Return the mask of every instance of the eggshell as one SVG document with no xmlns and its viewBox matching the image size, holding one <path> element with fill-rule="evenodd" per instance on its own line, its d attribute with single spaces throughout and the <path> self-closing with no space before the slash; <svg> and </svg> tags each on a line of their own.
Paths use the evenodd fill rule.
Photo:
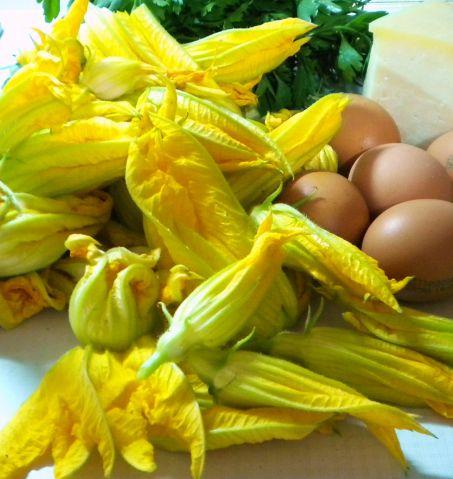
<svg viewBox="0 0 453 479">
<path fill-rule="evenodd" d="M 298 208 L 302 212 L 320 226 L 337 235 L 353 243 L 359 241 L 369 223 L 369 213 L 365 201 L 357 188 L 344 177 L 338 174 L 329 172 L 312 172 L 301 177 L 288 186 L 281 198 L 282 202 L 293 204 L 313 194 L 312 198 Z"/>
<path fill-rule="evenodd" d="M 338 155 L 340 165 L 345 166 L 349 166 L 365 151 L 376 146 L 387 143 L 395 143 L 401 141 L 400 133 L 395 122 L 388 112 L 380 105 L 376 102 L 360 95 L 349 94 L 351 102 L 345 109 L 342 116 L 342 125 L 339 131 L 334 137 L 330 143 Z"/>
<path fill-rule="evenodd" d="M 396 204 L 414 199 L 430 198 L 448 201 L 452 200 L 452 185 L 449 177 L 444 168 L 430 155 L 426 151 L 411 145 L 396 143 L 378 146 L 362 154 L 351 169 L 349 176 L 350 181 L 356 185 L 361 192 L 372 214 L 376 215 Z"/>
<path fill-rule="evenodd" d="M 401 203 L 388 209 L 375 219 L 369 227 L 365 234 L 362 245 L 362 250 L 369 255 L 377 260 L 380 266 L 390 278 L 401 279 L 407 276 L 415 276 L 415 282 L 407 288 L 405 299 L 429 300 L 442 298 L 453 293 L 453 203 L 435 199 L 418 199 Z"/>
<path fill-rule="evenodd" d="M 450 131 L 439 137 L 428 147 L 427 151 L 443 165 L 451 179 L 453 180 L 453 131 Z"/>
</svg>

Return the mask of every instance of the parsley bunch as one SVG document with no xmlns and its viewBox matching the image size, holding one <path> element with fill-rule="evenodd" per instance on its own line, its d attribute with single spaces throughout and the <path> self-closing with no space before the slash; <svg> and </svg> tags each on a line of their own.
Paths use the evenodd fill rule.
<svg viewBox="0 0 453 479">
<path fill-rule="evenodd" d="M 256 90 L 260 100 L 259 108 L 262 113 L 286 108 L 297 109 L 306 107 L 322 96 L 333 91 L 351 91 L 361 84 L 363 80 L 372 39 L 368 29 L 368 23 L 386 14 L 383 12 L 365 12 L 364 7 L 370 0 L 90 0 L 99 7 L 106 7 L 112 10 L 130 10 L 143 3 L 150 8 L 169 32 L 181 43 L 189 42 L 223 29 L 247 27 L 288 17 L 298 17 L 317 24 L 318 28 L 311 32 L 312 39 L 308 44 L 303 46 L 300 53 L 263 78 Z M 37 0 L 43 3 L 47 21 L 58 15 L 60 0 Z"/>
</svg>

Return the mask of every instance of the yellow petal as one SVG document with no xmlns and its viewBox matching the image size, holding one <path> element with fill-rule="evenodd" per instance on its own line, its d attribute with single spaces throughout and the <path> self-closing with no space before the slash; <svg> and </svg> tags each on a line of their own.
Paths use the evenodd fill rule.
<svg viewBox="0 0 453 479">
<path fill-rule="evenodd" d="M 89 0 L 74 0 L 71 6 L 65 16 L 54 23 L 52 30 L 52 37 L 57 40 L 63 40 L 69 38 L 77 38 L 78 33 L 88 8 Z"/>
<path fill-rule="evenodd" d="M 282 109 L 277 112 L 267 112 L 265 118 L 265 125 L 269 132 L 278 127 L 298 112 L 294 110 L 293 111 L 286 109 Z"/>
<path fill-rule="evenodd" d="M 115 445 L 123 457 L 125 461 L 135 468 L 141 471 L 151 473 L 157 468 L 154 458 L 154 449 L 152 445 L 148 440 L 148 425 L 146 420 L 139 409 L 129 408 L 125 410 L 118 408 L 112 408 L 107 413 L 107 418 L 115 441 Z"/>
<path fill-rule="evenodd" d="M 184 49 L 162 26 L 147 7 L 144 4 L 132 11 L 130 17 L 135 27 L 141 32 L 148 42 L 151 49 L 161 60 L 169 70 L 176 71 L 191 71 L 198 70 L 198 65 Z"/>
<path fill-rule="evenodd" d="M 129 123 L 112 121 L 105 118 L 96 117 L 88 119 L 78 120 L 66 123 L 56 130 L 46 130 L 25 140 L 0 162 L 0 173 L 3 179 L 12 189 L 42 196 L 55 196 L 92 190 L 121 177 L 124 173 L 129 146 L 133 133 Z"/>
<path fill-rule="evenodd" d="M 174 364 L 163 365 L 152 378 L 154 397 L 152 407 L 146 407 L 145 414 L 151 426 L 151 435 L 155 434 L 159 436 L 164 435 L 174 436 L 180 441 L 184 443 L 190 451 L 192 460 L 191 470 L 193 478 L 200 478 L 204 467 L 205 451 L 205 439 L 203 421 L 200 409 L 191 388 L 190 384 L 180 369 Z"/>
<path fill-rule="evenodd" d="M 159 443 L 167 437 L 183 446 L 184 450 L 190 451 L 192 459 L 192 477 L 197 478 L 201 477 L 204 465 L 205 447 L 205 440 L 203 423 L 200 408 L 197 402 L 190 383 L 183 372 L 175 364 L 166 364 L 159 368 L 154 375 L 144 381 L 140 381 L 129 399 L 129 411 L 139 411 L 146 418 L 151 438 Z M 155 349 L 154 339 L 145 336 L 126 355 L 122 364 L 136 373 L 143 362 Z"/>
<path fill-rule="evenodd" d="M 341 301 L 352 310 L 343 314 L 344 319 L 360 331 L 370 334 L 390 343 L 410 348 L 447 364 L 453 367 L 453 323 L 450 318 L 434 315 L 406 307 L 402 308 L 400 312 L 394 311 L 384 305 L 373 302 L 367 302 L 363 303 L 345 294 Z"/>
<path fill-rule="evenodd" d="M 288 236 L 265 231 L 262 227 L 263 231 L 259 231 L 250 253 L 245 257 L 225 267 L 199 285 L 179 306 L 170 322 L 170 327 L 158 340 L 156 352 L 143 364 L 139 371 L 139 377 L 144 378 L 153 373 L 161 364 L 171 361 L 182 361 L 190 351 L 202 347 L 214 348 L 224 346 L 242 334 L 247 334 L 251 328 L 249 322 L 263 301 L 280 272 L 283 259 L 283 246 L 288 240 Z"/>
<path fill-rule="evenodd" d="M 269 352 L 275 355 L 299 362 L 315 372 L 343 382 L 356 389 L 371 399 L 408 407 L 422 407 L 426 404 L 447 417 L 453 406 L 453 369 L 428 357 L 407 348 L 402 347 L 345 329 L 321 327 L 315 327 L 308 333 L 303 335 L 295 333 L 282 333 L 271 339 Z"/>
<path fill-rule="evenodd" d="M 161 300 L 166 304 L 181 303 L 183 300 L 189 293 L 200 282 L 201 277 L 192 272 L 186 267 L 183 265 L 176 265 L 167 271 L 165 270 L 159 272 L 159 279 L 162 285 Z"/>
<path fill-rule="evenodd" d="M 259 408 L 243 410 L 230 408 L 222 406 L 215 406 L 203 412 L 203 418 L 206 431 L 207 449 L 212 450 L 246 443 L 254 444 L 275 439 L 296 440 L 303 439 L 314 431 L 325 421 L 332 417 L 332 414 L 312 413 L 281 408 Z"/>
<path fill-rule="evenodd" d="M 340 93 L 336 93 L 325 96 L 305 110 L 294 115 L 270 132 L 270 136 L 281 148 L 290 162 L 295 172 L 308 160 L 317 154 L 325 144 L 329 142 L 341 126 L 341 116 L 342 112 L 349 102 L 348 96 Z"/>
<path fill-rule="evenodd" d="M 91 5 L 85 18 L 85 24 L 81 30 L 80 37 L 83 44 L 87 45 L 90 50 L 94 52 L 94 59 L 99 60 L 103 57 L 120 57 L 130 59 L 138 60 L 137 56 L 129 45 L 125 31 L 121 27 L 114 14 L 106 8 L 98 8 Z"/>
<path fill-rule="evenodd" d="M 0 95 L 0 151 L 5 153 L 35 132 L 42 129 L 55 127 L 60 125 L 69 119 L 71 111 L 72 100 L 69 90 L 53 76 L 43 73 L 33 73 L 17 84 L 3 90 Z"/>
<path fill-rule="evenodd" d="M 247 351 L 226 352 L 217 350 L 200 350 L 189 355 L 189 364 L 201 378 L 213 388 L 218 401 L 226 405 L 237 407 L 284 407 L 309 412 L 349 414 L 360 419 L 367 425 L 371 425 L 372 431 L 391 451 L 396 456 L 397 439 L 393 432 L 394 429 L 406 429 L 429 434 L 425 428 L 416 422 L 414 418 L 399 409 L 372 401 L 344 384 L 314 373 L 293 363 L 269 356 Z"/>
<path fill-rule="evenodd" d="M 382 427 L 378 425 L 374 424 L 367 423 L 367 427 L 370 432 L 383 444 L 396 460 L 406 469 L 408 466 L 402 450 L 397 436 L 395 430 L 391 429 L 387 427 Z"/>
<path fill-rule="evenodd" d="M 269 136 L 285 156 L 290 166 L 289 170 L 285 170 L 282 177 L 272 170 L 264 171 L 253 170 L 245 172 L 233 173 L 227 177 L 234 192 L 242 204 L 247 208 L 260 203 L 277 190 L 279 186 L 286 180 L 291 179 L 292 175 L 298 173 L 307 161 L 311 160 L 332 138 L 341 126 L 341 113 L 348 102 L 347 97 L 343 94 L 332 94 L 322 98 L 307 109 L 292 116 L 276 128 L 269 132 Z"/>
<path fill-rule="evenodd" d="M 336 153 L 332 147 L 327 144 L 323 148 L 319 153 L 307 162 L 304 166 L 304 171 L 327 171 L 336 173 L 338 170 L 338 157 Z"/>
</svg>

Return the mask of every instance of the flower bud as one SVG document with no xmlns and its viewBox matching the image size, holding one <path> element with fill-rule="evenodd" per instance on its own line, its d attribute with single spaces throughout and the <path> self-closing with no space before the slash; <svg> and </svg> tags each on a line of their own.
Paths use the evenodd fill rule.
<svg viewBox="0 0 453 479">
<path fill-rule="evenodd" d="M 0 278 L 28 273 L 47 267 L 61 257 L 65 251 L 65 240 L 72 233 L 96 234 L 109 219 L 112 203 L 110 196 L 100 191 L 78 196 L 65 196 L 54 199 L 44 198 L 24 193 L 14 193 L 0 182 Z"/>
<path fill-rule="evenodd" d="M 98 248 L 98 243 L 93 238 L 83 235 L 71 235 L 65 243 L 73 257 L 82 258 L 87 262 L 85 273 L 76 286 L 71 297 L 69 307 L 69 320 L 74 333 L 81 344 L 90 344 L 96 347 L 117 350 L 127 349 L 134 340 L 151 330 L 156 313 L 155 305 L 159 292 L 159 282 L 152 268 L 156 265 L 159 255 L 158 249 L 146 254 L 136 254 L 123 247 L 116 247 L 104 252 Z"/>
</svg>

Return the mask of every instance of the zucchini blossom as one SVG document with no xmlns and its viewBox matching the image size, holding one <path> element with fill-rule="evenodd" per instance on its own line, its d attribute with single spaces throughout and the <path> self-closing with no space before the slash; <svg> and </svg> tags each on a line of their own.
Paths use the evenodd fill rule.
<svg viewBox="0 0 453 479">
<path fill-rule="evenodd" d="M 173 317 L 169 319 L 170 327 L 160 338 L 155 352 L 139 371 L 139 377 L 146 377 L 157 369 L 163 363 L 182 360 L 190 349 L 201 346 L 210 347 L 220 347 L 234 339 L 246 329 L 250 329 L 250 321 L 269 291 L 280 271 L 284 256 L 282 246 L 288 240 L 287 236 L 266 231 L 258 236 L 249 255 L 229 265 L 206 280 L 199 286 L 181 303 Z"/>
<path fill-rule="evenodd" d="M 123 350 L 129 347 L 133 341 L 151 330 L 157 312 L 155 307 L 159 292 L 159 284 L 157 276 L 152 269 L 157 263 L 159 256 L 158 249 L 146 254 L 136 254 L 123 247 L 116 247 L 104 252 L 98 248 L 99 244 L 93 238 L 83 235 L 71 235 L 66 242 L 66 247 L 70 250 L 72 257 L 82 258 L 88 263 L 84 274 L 76 286 L 69 302 L 69 320 L 75 336 L 83 344 L 90 344 L 96 347 L 114 350 Z"/>
<path fill-rule="evenodd" d="M 252 407 L 282 407 L 305 411 L 332 414 L 348 414 L 362 420 L 367 426 L 369 431 L 388 448 L 391 454 L 404 466 L 407 466 L 394 429 L 412 430 L 422 433 L 429 433 L 413 417 L 399 409 L 370 400 L 355 390 L 338 381 L 327 378 L 288 361 L 249 351 L 234 351 L 203 350 L 199 349 L 189 352 L 188 362 L 198 376 L 209 385 L 218 402 L 230 406 L 243 408 Z"/>
<path fill-rule="evenodd" d="M 64 242 L 70 234 L 77 233 L 96 234 L 109 219 L 112 203 L 110 196 L 103 192 L 99 191 L 77 196 L 65 196 L 54 199 L 44 198 L 24 193 L 14 193 L 0 181 L 0 278 L 19 275 L 35 271 L 46 267 L 58 260 L 66 250 Z"/>
<path fill-rule="evenodd" d="M 400 406 L 417 407 L 429 406 L 443 416 L 453 418 L 453 370 L 447 366 L 412 350 L 348 330 L 328 327 L 315 327 L 308 334 L 280 333 L 271 340 L 267 349 L 271 354 L 295 361 L 318 373 L 343 382 L 356 389 L 371 399 L 395 404 Z"/>
</svg>

